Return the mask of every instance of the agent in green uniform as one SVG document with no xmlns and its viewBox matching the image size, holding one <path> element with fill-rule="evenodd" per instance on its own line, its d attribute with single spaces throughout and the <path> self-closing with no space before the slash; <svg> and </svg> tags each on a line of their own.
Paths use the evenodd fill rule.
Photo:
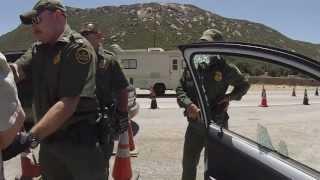
<svg viewBox="0 0 320 180">
<path fill-rule="evenodd" d="M 109 161 L 113 151 L 114 144 L 114 140 L 112 136 L 114 132 L 117 129 L 112 122 L 119 120 L 119 125 L 121 126 L 119 131 L 122 132 L 127 129 L 128 125 L 128 92 L 127 88 L 129 84 L 114 54 L 102 48 L 103 36 L 101 32 L 98 28 L 96 23 L 90 22 L 86 22 L 80 31 L 80 33 L 91 43 L 94 48 L 98 58 L 97 65 L 96 79 L 97 89 L 96 93 L 99 101 L 100 109 L 103 110 L 107 110 L 108 118 L 104 119 L 111 129 L 102 129 L 101 138 L 100 144 L 105 156 L 106 162 L 107 175 L 109 172 Z"/>
<path fill-rule="evenodd" d="M 199 58 L 198 72 L 204 84 L 209 102 L 212 117 L 214 122 L 228 129 L 228 116 L 227 112 L 228 106 L 230 100 L 240 100 L 243 95 L 248 91 L 249 87 L 248 81 L 241 73 L 236 66 L 227 63 L 223 57 L 219 56 L 209 56 L 205 57 Z M 185 108 L 185 114 L 187 117 L 189 123 L 186 131 L 183 155 L 183 165 L 182 180 L 196 180 L 197 168 L 201 152 L 204 146 L 205 140 L 205 126 L 201 120 L 199 114 L 200 110 L 197 98 L 196 90 L 189 71 L 185 69 L 179 83 L 178 87 L 176 88 L 177 96 L 177 101 L 180 107 Z M 218 30 L 210 29 L 204 32 L 200 40 L 205 41 L 222 41 L 223 39 L 221 34 Z M 232 92 L 226 95 L 226 92 L 229 85 L 235 86 Z"/>
<path fill-rule="evenodd" d="M 67 22 L 66 8 L 57 0 L 40 0 L 35 5 L 31 11 L 20 15 L 21 22 L 26 25 L 31 25 L 31 29 L 34 36 L 38 41 L 31 46 L 23 56 L 10 66 L 15 72 L 15 77 L 17 81 L 27 78 L 32 80 L 33 92 L 33 105 L 37 123 L 30 131 L 29 135 L 33 140 L 31 147 L 36 147 L 38 141 L 41 144 L 39 156 L 41 167 L 41 172 L 45 180 L 99 180 L 106 179 L 105 166 L 103 155 L 100 147 L 96 145 L 98 141 L 96 121 L 97 116 L 96 111 L 98 105 L 95 93 L 95 66 L 97 58 L 94 50 L 90 43 L 82 36 L 78 33 L 70 29 Z"/>
</svg>

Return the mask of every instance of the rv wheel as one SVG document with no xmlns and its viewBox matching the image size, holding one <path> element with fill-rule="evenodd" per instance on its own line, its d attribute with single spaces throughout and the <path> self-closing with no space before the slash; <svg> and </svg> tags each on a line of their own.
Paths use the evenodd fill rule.
<svg viewBox="0 0 320 180">
<path fill-rule="evenodd" d="M 166 88 L 164 84 L 163 84 L 158 83 L 154 85 L 154 90 L 156 94 L 156 96 L 163 96 L 165 93 Z"/>
</svg>

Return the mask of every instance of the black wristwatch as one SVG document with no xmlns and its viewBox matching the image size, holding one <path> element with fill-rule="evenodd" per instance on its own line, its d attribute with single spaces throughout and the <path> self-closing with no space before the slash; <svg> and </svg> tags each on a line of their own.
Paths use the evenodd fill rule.
<svg viewBox="0 0 320 180">
<path fill-rule="evenodd" d="M 32 133 L 30 131 L 28 139 L 30 142 L 30 148 L 34 149 L 39 145 L 40 141 L 40 139 Z"/>
</svg>

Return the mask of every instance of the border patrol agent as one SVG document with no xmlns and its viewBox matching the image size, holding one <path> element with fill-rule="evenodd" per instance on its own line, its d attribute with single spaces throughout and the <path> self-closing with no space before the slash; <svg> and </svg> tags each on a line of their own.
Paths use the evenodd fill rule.
<svg viewBox="0 0 320 180">
<path fill-rule="evenodd" d="M 203 57 L 204 61 L 198 62 L 198 72 L 202 79 L 206 90 L 206 94 L 208 98 L 212 117 L 214 122 L 223 127 L 228 129 L 228 119 L 229 117 L 227 113 L 228 105 L 230 100 L 240 100 L 243 95 L 248 91 L 249 87 L 248 81 L 234 65 L 229 64 L 220 56 L 214 55 L 216 56 Z M 185 114 L 187 117 L 189 123 L 186 132 L 183 153 L 183 165 L 182 180 L 196 180 L 197 168 L 201 152 L 205 144 L 206 134 L 205 126 L 201 120 L 200 122 L 200 111 L 197 97 L 197 93 L 190 73 L 188 69 L 185 69 L 179 83 L 178 87 L 176 88 L 177 96 L 177 101 L 180 107 L 185 108 Z M 209 29 L 205 31 L 200 39 L 202 41 L 224 41 L 221 32 L 215 29 Z M 233 90 L 230 94 L 225 94 L 229 85 L 235 86 Z"/>
<path fill-rule="evenodd" d="M 96 145 L 98 141 L 96 121 L 97 115 L 96 110 L 98 105 L 95 93 L 95 66 L 97 58 L 94 50 L 90 43 L 82 36 L 78 33 L 70 29 L 67 22 L 66 8 L 57 0 L 40 0 L 35 5 L 31 11 L 20 15 L 21 22 L 26 25 L 32 25 L 32 33 L 38 41 L 33 44 L 22 57 L 17 60 L 11 67 L 15 72 L 15 77 L 17 81 L 27 78 L 32 80 L 33 92 L 33 103 L 37 123 L 30 131 L 29 135 L 33 141 L 30 146 L 34 149 L 40 141 L 41 145 L 39 155 L 39 159 L 41 166 L 41 172 L 45 180 L 99 180 L 106 179 L 105 166 L 103 155 L 100 147 Z"/>
<path fill-rule="evenodd" d="M 117 57 L 112 53 L 102 48 L 103 37 L 101 32 L 98 28 L 96 24 L 92 22 L 88 22 L 83 24 L 83 26 L 80 32 L 93 46 L 98 57 L 97 66 L 96 79 L 97 89 L 96 91 L 99 102 L 100 109 L 103 115 L 106 112 L 107 118 L 100 119 L 101 128 L 100 131 L 100 145 L 103 150 L 106 161 L 107 174 L 109 174 L 109 161 L 112 155 L 114 144 L 114 135 L 125 131 L 128 127 L 128 92 L 127 88 L 129 84 L 117 60 Z M 112 123 L 116 120 L 116 124 Z M 117 133 L 113 132 L 115 131 L 120 131 Z M 120 128 L 120 130 L 116 129 Z M 103 126 L 106 125 L 107 127 Z"/>
</svg>

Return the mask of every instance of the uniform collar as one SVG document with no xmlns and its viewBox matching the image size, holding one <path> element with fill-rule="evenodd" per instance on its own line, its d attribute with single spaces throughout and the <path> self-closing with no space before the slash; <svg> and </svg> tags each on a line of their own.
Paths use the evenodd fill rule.
<svg viewBox="0 0 320 180">
<path fill-rule="evenodd" d="M 101 46 L 99 46 L 97 52 L 98 57 L 99 59 L 102 58 L 107 58 L 108 56 L 105 49 Z"/>
<path fill-rule="evenodd" d="M 65 28 L 64 32 L 61 34 L 57 41 L 57 43 L 60 42 L 66 43 L 70 42 L 70 39 L 72 35 L 72 31 L 69 25 L 66 25 Z"/>
</svg>

